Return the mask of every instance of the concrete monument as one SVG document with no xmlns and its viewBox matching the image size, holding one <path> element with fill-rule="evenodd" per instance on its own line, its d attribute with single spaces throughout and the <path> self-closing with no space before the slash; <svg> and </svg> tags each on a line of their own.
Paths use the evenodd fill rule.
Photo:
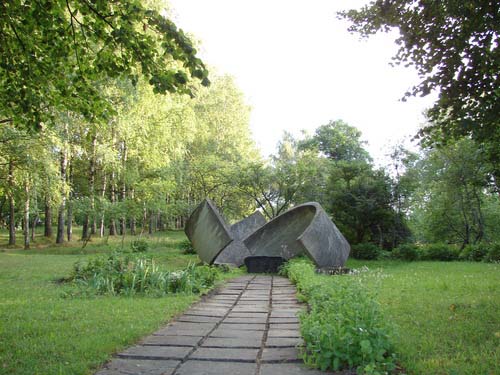
<svg viewBox="0 0 500 375">
<path fill-rule="evenodd" d="M 259 263 L 267 257 L 275 259 L 282 258 L 286 260 L 305 253 L 319 268 L 342 267 L 347 259 L 350 251 L 350 246 L 344 237 L 319 204 L 315 202 L 306 203 L 295 207 L 280 215 L 267 223 L 261 213 L 257 212 L 229 227 L 210 200 L 206 199 L 195 209 L 187 222 L 185 232 L 202 260 L 208 263 L 241 265 L 252 257 L 258 258 Z"/>
</svg>

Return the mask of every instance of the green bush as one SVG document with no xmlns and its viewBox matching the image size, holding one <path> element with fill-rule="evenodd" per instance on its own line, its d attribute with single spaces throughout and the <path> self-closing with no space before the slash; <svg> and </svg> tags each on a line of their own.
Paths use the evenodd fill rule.
<svg viewBox="0 0 500 375">
<path fill-rule="evenodd" d="M 183 253 L 186 254 L 196 254 L 196 252 L 193 247 L 191 242 L 187 239 L 181 242 L 180 247 Z"/>
<path fill-rule="evenodd" d="M 381 250 L 380 248 L 372 243 L 361 243 L 352 246 L 351 252 L 351 256 L 356 259 L 369 260 L 374 260 L 378 258 L 380 254 Z"/>
<path fill-rule="evenodd" d="M 426 245 L 421 248 L 421 256 L 420 254 L 421 259 L 426 260 L 449 261 L 458 260 L 459 256 L 457 249 L 449 245 L 445 244 L 435 243 L 437 244 L 430 244 Z"/>
<path fill-rule="evenodd" d="M 460 260 L 473 261 L 481 261 L 485 258 L 488 253 L 489 248 L 487 245 L 483 244 L 477 244 L 473 245 L 466 245 L 462 250 L 459 255 Z"/>
<path fill-rule="evenodd" d="M 131 248 L 134 253 L 144 252 L 148 251 L 149 247 L 149 243 L 145 240 L 139 239 L 138 240 L 134 240 L 131 244 Z"/>
<path fill-rule="evenodd" d="M 339 370 L 356 368 L 358 373 L 371 374 L 382 374 L 389 373 L 395 369 L 396 359 L 390 337 L 392 330 L 383 316 L 380 307 L 364 285 L 359 282 L 359 276 L 324 276 L 315 274 L 314 267 L 310 262 L 302 260 L 298 261 L 294 260 L 286 264 L 282 271 L 292 282 L 296 284 L 299 292 L 309 304 L 310 312 L 303 312 L 300 316 L 301 333 L 304 340 L 303 355 L 304 361 L 310 366 L 324 370 Z"/>
<path fill-rule="evenodd" d="M 416 246 L 412 244 L 403 244 L 392 250 L 392 258 L 407 261 L 414 261 L 418 259 L 419 255 L 418 250 Z"/>
<path fill-rule="evenodd" d="M 181 270 L 170 272 L 161 270 L 154 260 L 143 256 L 137 256 L 130 254 L 114 253 L 105 257 L 101 256 L 84 263 L 79 262 L 74 265 L 73 271 L 69 279 L 79 290 L 77 294 L 83 294 L 90 295 L 94 294 L 121 295 L 150 294 L 159 296 L 171 293 L 184 293 L 193 294 L 201 292 L 213 286 L 219 274 L 216 268 L 207 266 L 196 266 L 192 264 Z"/>
<path fill-rule="evenodd" d="M 500 243 L 493 243 L 488 246 L 488 249 L 486 254 L 484 258 L 484 261 L 491 262 L 500 262 Z"/>
</svg>

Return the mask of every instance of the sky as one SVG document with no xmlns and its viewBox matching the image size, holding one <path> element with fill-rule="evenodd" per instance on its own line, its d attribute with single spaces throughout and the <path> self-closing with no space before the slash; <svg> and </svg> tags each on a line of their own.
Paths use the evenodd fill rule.
<svg viewBox="0 0 500 375">
<path fill-rule="evenodd" d="M 178 26 L 201 42 L 200 56 L 207 65 L 216 69 L 217 74 L 232 74 L 252 109 L 250 123 L 252 134 L 264 158 L 274 151 L 285 130 L 299 137 L 302 129 L 312 134 L 316 128 L 333 120 L 341 119 L 361 130 L 369 152 L 379 166 L 388 162 L 386 156 L 392 146 L 413 136 L 424 122 L 423 110 L 430 107 L 435 97 L 416 97 L 402 103 L 403 94 L 420 80 L 414 68 L 393 67 L 389 65 L 397 50 L 396 33 L 379 34 L 365 40 L 347 31 L 348 23 L 336 17 L 336 11 L 361 7 L 367 0 L 170 0 L 174 20 Z"/>
</svg>

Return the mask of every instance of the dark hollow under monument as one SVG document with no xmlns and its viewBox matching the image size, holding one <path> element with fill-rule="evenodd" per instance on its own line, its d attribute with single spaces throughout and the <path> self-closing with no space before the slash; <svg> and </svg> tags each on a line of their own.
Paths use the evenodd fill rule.
<svg viewBox="0 0 500 375">
<path fill-rule="evenodd" d="M 212 202 L 207 198 L 194 210 L 186 224 L 185 232 L 202 260 L 210 264 L 229 264 L 237 266 L 255 264 L 258 269 L 264 269 L 268 272 L 270 268 L 265 265 L 267 256 L 269 263 L 278 264 L 280 258 L 284 260 L 303 254 L 307 256 L 320 268 L 342 267 L 347 259 L 350 251 L 350 247 L 347 241 L 319 204 L 315 202 L 306 203 L 293 208 L 266 223 L 262 214 L 258 211 L 230 227 L 226 223 Z"/>
</svg>

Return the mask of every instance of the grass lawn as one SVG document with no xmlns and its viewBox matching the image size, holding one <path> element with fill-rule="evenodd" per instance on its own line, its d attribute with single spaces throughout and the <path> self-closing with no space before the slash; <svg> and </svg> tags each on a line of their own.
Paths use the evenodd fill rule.
<svg viewBox="0 0 500 375">
<path fill-rule="evenodd" d="M 462 262 L 416 262 L 410 263 L 391 261 L 363 261 L 349 260 L 347 267 L 358 268 L 366 265 L 371 271 L 363 274 L 367 283 L 377 294 L 377 298 L 388 318 L 395 323 L 398 335 L 394 338 L 403 367 L 411 374 L 480 374 L 489 375 L 500 374 L 500 264 L 493 264 Z"/>
<path fill-rule="evenodd" d="M 97 253 L 106 253 L 115 248 L 129 248 L 134 237 L 95 239 L 83 249 L 79 241 L 55 247 L 41 237 L 30 250 L 6 248 L 6 235 L 3 231 L 0 235 L 0 374 L 90 374 L 115 352 L 133 343 L 187 308 L 198 297 L 179 295 L 161 298 L 147 297 L 134 297 L 62 298 L 64 287 L 54 281 L 68 275 L 75 261 L 87 259 Z M 500 264 L 457 262 L 429 262 L 363 261 L 349 260 L 347 267 L 360 268 L 366 265 L 370 271 L 361 273 L 367 285 L 374 291 L 388 319 L 394 322 L 398 333 L 394 338 L 403 367 L 411 374 L 500 374 Z M 198 260 L 197 256 L 181 254 L 180 243 L 186 238 L 182 232 L 169 232 L 145 237 L 150 245 L 149 252 L 167 269 L 178 269 Z M 336 278 L 331 276 L 318 276 L 329 282 Z"/>
<path fill-rule="evenodd" d="M 121 238 L 107 240 L 95 239 L 82 250 L 80 242 L 58 246 L 47 246 L 43 239 L 30 250 L 6 249 L 0 250 L 0 374 L 90 374 L 109 358 L 111 354 L 133 343 L 186 309 L 198 296 L 178 295 L 160 298 L 148 297 L 128 297 L 62 298 L 64 287 L 54 281 L 68 275 L 75 261 L 88 259 L 92 254 L 109 252 L 113 248 L 122 247 Z M 151 249 L 148 253 L 154 256 L 166 269 L 179 269 L 198 259 L 196 255 L 184 255 L 179 248 L 180 242 L 186 238 L 182 232 L 168 232 L 168 234 L 158 234 L 148 239 Z M 126 249 L 133 238 L 125 237 L 123 245 Z M 6 243 L 5 239 L 0 239 L 0 244 Z"/>
</svg>

